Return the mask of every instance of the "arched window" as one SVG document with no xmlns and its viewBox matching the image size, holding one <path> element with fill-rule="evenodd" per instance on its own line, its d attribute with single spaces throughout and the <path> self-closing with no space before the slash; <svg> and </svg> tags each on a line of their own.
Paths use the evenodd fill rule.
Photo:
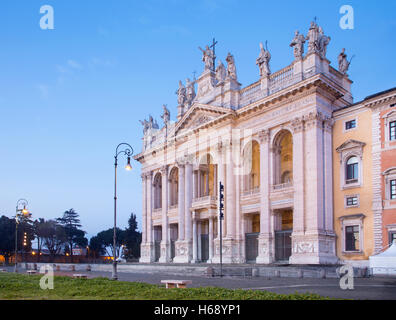
<svg viewBox="0 0 396 320">
<path fill-rule="evenodd" d="M 153 186 L 154 192 L 154 209 L 157 209 L 162 208 L 162 177 L 160 173 L 159 173 L 155 176 L 154 180 L 154 184 Z"/>
<path fill-rule="evenodd" d="M 176 167 L 172 169 L 170 176 L 169 182 L 170 186 L 169 195 L 169 205 L 172 206 L 177 205 L 178 203 L 178 167 L 177 169 Z"/>
<path fill-rule="evenodd" d="M 355 182 L 357 181 L 359 177 L 358 171 L 359 167 L 358 169 L 359 164 L 358 159 L 356 156 L 353 156 L 349 158 L 346 163 L 346 183 L 350 183 Z"/>
<path fill-rule="evenodd" d="M 273 185 L 289 184 L 293 182 L 293 137 L 291 133 L 287 130 L 281 130 L 274 139 L 272 151 L 273 159 Z"/>
<path fill-rule="evenodd" d="M 215 165 L 212 157 L 209 153 L 200 158 L 199 169 L 194 172 L 195 176 L 195 181 L 196 185 L 195 186 L 196 194 L 194 194 L 194 198 L 198 198 L 208 196 L 212 196 L 216 195 L 217 179 L 217 165 Z"/>
<path fill-rule="evenodd" d="M 244 191 L 250 191 L 256 189 L 260 186 L 260 148 L 257 142 L 253 140 L 245 147 L 244 154 L 244 178 L 243 187 Z"/>
</svg>

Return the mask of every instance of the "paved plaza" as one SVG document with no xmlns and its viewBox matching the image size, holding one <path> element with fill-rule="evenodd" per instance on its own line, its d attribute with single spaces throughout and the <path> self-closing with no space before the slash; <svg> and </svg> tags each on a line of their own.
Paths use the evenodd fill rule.
<svg viewBox="0 0 396 320">
<path fill-rule="evenodd" d="M 396 300 L 396 278 L 387 277 L 363 278 L 354 278 L 354 290 L 342 290 L 340 287 L 340 279 L 290 278 L 244 277 L 219 277 L 171 275 L 167 273 L 142 273 L 118 272 L 119 281 L 143 282 L 160 285 L 161 280 L 168 279 L 175 279 L 192 280 L 190 287 L 205 287 L 209 286 L 233 289 L 242 289 L 265 290 L 281 294 L 289 294 L 297 292 L 304 293 L 308 292 L 318 294 L 322 296 L 341 299 L 386 300 Z M 84 272 L 89 278 L 100 277 L 111 278 L 111 272 Z M 76 272 L 68 271 L 55 272 L 55 275 L 71 275 Z M 5 269 L 11 273 L 14 269 L 10 267 Z M 26 273 L 25 269 L 20 268 L 19 273 Z"/>
</svg>

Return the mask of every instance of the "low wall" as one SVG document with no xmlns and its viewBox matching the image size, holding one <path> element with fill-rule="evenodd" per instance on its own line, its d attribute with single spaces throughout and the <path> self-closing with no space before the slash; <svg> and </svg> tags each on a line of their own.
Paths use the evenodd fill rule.
<svg viewBox="0 0 396 320">
<path fill-rule="evenodd" d="M 241 265 L 235 266 L 225 265 L 222 269 L 223 276 L 252 277 L 274 278 L 278 277 L 287 278 L 340 278 L 339 268 L 335 266 L 281 266 Z M 200 264 L 196 265 L 186 264 L 156 264 L 122 263 L 117 265 L 117 271 L 123 273 L 142 273 L 149 274 L 160 273 L 172 275 L 199 276 L 220 276 L 220 265 Z M 112 272 L 112 264 L 82 264 L 59 263 L 55 264 L 49 264 L 54 267 L 54 271 L 99 272 Z M 39 270 L 41 266 L 48 265 L 45 263 L 24 263 L 19 264 L 21 268 L 34 269 L 34 265 Z M 369 275 L 366 268 L 354 268 L 354 273 L 355 277 L 366 277 Z"/>
</svg>

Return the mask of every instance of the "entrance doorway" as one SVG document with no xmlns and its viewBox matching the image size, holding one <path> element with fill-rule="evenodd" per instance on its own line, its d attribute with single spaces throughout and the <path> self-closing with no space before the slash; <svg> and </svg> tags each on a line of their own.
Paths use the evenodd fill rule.
<svg viewBox="0 0 396 320">
<path fill-rule="evenodd" d="M 291 238 L 293 226 L 293 210 L 289 209 L 287 210 L 283 210 L 278 212 L 276 216 L 276 220 L 275 227 L 276 227 L 275 234 L 275 260 L 279 262 L 288 262 L 292 252 L 292 242 Z"/>
<path fill-rule="evenodd" d="M 257 213 L 253 214 L 248 214 L 245 219 L 246 223 L 245 244 L 245 258 L 247 263 L 255 263 L 258 255 L 258 240 L 260 229 L 260 215 Z"/>
<path fill-rule="evenodd" d="M 176 254 L 175 249 L 175 244 L 178 238 L 178 224 L 171 224 L 169 225 L 170 231 L 170 259 L 172 259 L 173 260 Z"/>
<path fill-rule="evenodd" d="M 245 242 L 246 262 L 248 263 L 255 263 L 258 255 L 258 239 L 259 233 L 246 233 L 245 236 Z"/>
<path fill-rule="evenodd" d="M 209 235 L 207 234 L 201 234 L 201 261 L 203 262 L 207 262 L 205 261 L 209 260 Z"/>
<path fill-rule="evenodd" d="M 199 223 L 200 236 L 199 241 L 199 257 L 198 257 L 201 262 L 205 262 L 209 260 L 209 227 L 208 220 L 201 220 Z"/>
<path fill-rule="evenodd" d="M 157 262 L 158 262 L 160 257 L 161 251 L 160 246 L 162 238 L 162 227 L 160 226 L 156 226 L 158 227 L 154 227 L 154 261 Z"/>
</svg>

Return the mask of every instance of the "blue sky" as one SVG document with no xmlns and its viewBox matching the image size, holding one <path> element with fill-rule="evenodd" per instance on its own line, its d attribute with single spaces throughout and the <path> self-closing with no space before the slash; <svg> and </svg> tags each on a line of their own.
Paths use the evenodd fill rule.
<svg viewBox="0 0 396 320">
<path fill-rule="evenodd" d="M 151 114 L 161 123 L 162 104 L 167 104 L 171 111 L 171 118 L 175 120 L 177 98 L 175 94 L 179 81 L 204 70 L 198 46 L 204 47 L 214 36 L 218 40 L 217 55 L 223 62 L 230 51 L 235 57 L 239 82 L 245 86 L 257 80 L 259 72 L 255 62 L 259 52 L 259 42 L 267 40 L 272 55 L 271 68 L 275 72 L 291 63 L 294 55 L 289 45 L 296 29 L 306 35 L 311 20 L 317 15 L 319 24 L 331 38 L 327 56 L 337 68 L 337 55 L 344 46 L 349 57 L 355 55 L 349 74 L 354 83 L 352 89 L 356 102 L 370 94 L 396 86 L 395 44 L 396 22 L 394 16 L 396 1 L 308 1 L 247 1 L 227 0 L 183 1 L 179 0 L 163 1 L 97 1 L 3 0 L 0 6 L 0 214 L 15 215 L 15 203 L 20 197 L 28 198 L 34 217 L 55 218 L 71 207 L 80 213 L 83 226 L 89 237 L 113 225 L 113 167 L 115 146 L 121 142 L 129 142 L 138 154 L 141 148 L 142 127 L 138 121 Z M 120 227 L 126 227 L 130 212 L 135 212 L 141 225 L 141 190 L 140 167 L 135 161 L 133 172 L 119 171 L 119 202 L 118 219 Z M 355 16 L 355 29 L 343 30 L 339 27 L 340 7 L 345 4 L 353 5 Z M 54 7 L 55 30 L 40 30 L 40 7 L 47 4 Z"/>
</svg>

